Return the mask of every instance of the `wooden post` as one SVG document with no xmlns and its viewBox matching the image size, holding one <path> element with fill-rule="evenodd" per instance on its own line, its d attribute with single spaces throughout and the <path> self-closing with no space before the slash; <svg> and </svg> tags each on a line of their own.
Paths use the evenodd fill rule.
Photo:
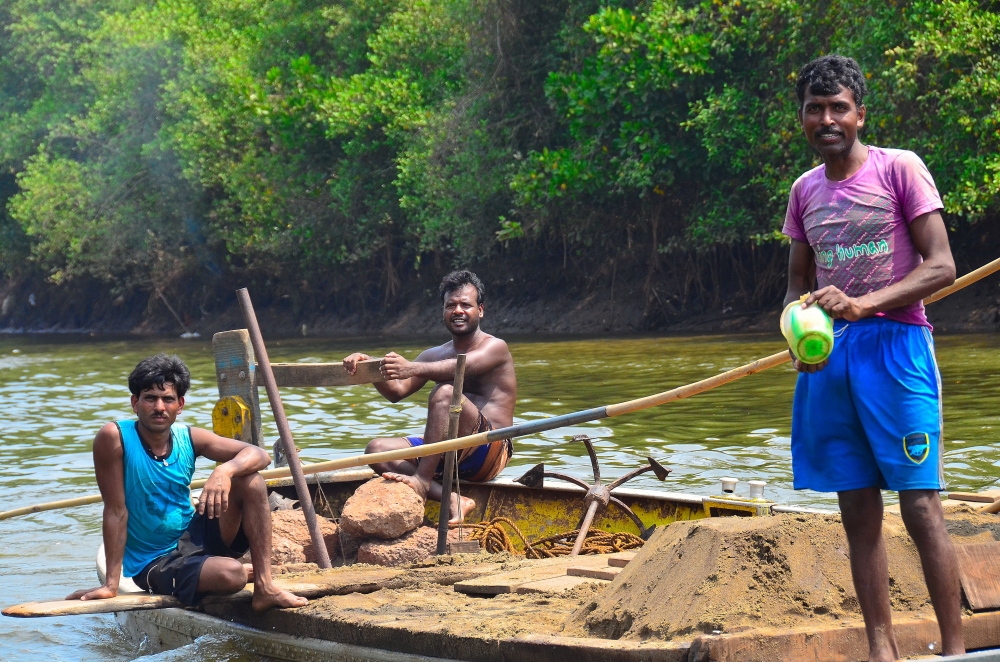
<svg viewBox="0 0 1000 662">
<path fill-rule="evenodd" d="M 319 528 L 312 498 L 311 498 L 295 445 L 270 365 L 267 353 L 247 289 L 243 287 L 236 292 L 257 360 L 259 361 L 260 375 L 265 387 L 279 433 L 279 437 L 284 447 L 294 484 L 317 557 L 317 562 L 320 568 L 327 569 L 332 567 L 323 536 Z"/>
<path fill-rule="evenodd" d="M 242 441 L 263 447 L 264 443 L 261 433 L 261 420 L 254 354 L 248 331 L 243 329 L 215 333 L 212 340 L 217 382 L 220 399 L 229 396 L 239 396 L 251 410 L 251 426 L 244 425 Z"/>
<path fill-rule="evenodd" d="M 447 546 L 448 524 L 450 517 L 450 501 L 453 475 L 456 469 L 457 457 L 457 451 L 449 451 L 445 453 L 442 481 L 442 491 L 439 515 L 439 527 L 436 554 L 440 555 L 445 554 Z M 451 404 L 449 411 L 449 426 L 447 439 L 453 439 L 457 437 L 462 409 L 462 391 L 464 387 L 464 375 L 466 363 L 466 354 L 459 354 L 456 358 L 456 367 Z"/>
</svg>

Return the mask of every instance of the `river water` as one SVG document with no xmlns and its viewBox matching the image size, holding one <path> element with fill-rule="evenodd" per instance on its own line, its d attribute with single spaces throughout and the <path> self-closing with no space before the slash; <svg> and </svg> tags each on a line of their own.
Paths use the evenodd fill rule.
<svg viewBox="0 0 1000 662">
<path fill-rule="evenodd" d="M 211 411 L 217 397 L 210 341 L 169 339 L 112 341 L 74 338 L 0 336 L 0 510 L 96 492 L 90 446 L 101 423 L 131 416 L 126 377 L 140 358 L 158 351 L 176 352 L 188 363 L 194 379 L 181 422 L 211 428 Z M 715 494 L 720 476 L 768 480 L 767 495 L 778 502 L 833 508 L 834 500 L 825 495 L 791 490 L 789 435 L 794 372 L 786 365 L 684 401 L 639 413 L 516 440 L 515 456 L 503 475 L 515 477 L 539 461 L 587 479 L 591 470 L 583 447 L 568 440 L 583 432 L 594 438 L 605 476 L 615 476 L 642 465 L 649 454 L 674 469 L 666 483 L 668 490 Z M 519 383 L 517 421 L 525 421 L 634 398 L 695 381 L 781 350 L 780 336 L 511 340 Z M 1000 386 L 1000 335 L 962 335 L 936 339 L 945 395 L 946 473 L 950 489 L 972 491 L 995 487 L 1000 462 L 1000 423 L 996 395 Z M 95 505 L 0 521 L 0 604 L 59 599 L 75 589 L 96 585 L 93 557 L 100 542 L 101 506 Z M 421 432 L 425 411 L 422 393 L 395 405 L 380 399 L 370 385 L 335 389 L 284 389 L 283 398 L 303 461 L 310 462 L 356 454 L 371 437 Z M 110 615 L 52 619 L 0 619 L 0 660 L 132 660 L 147 654 L 124 640 Z M 442 340 L 434 338 L 407 344 L 368 339 L 358 341 L 302 339 L 269 342 L 273 362 L 338 360 L 351 351 L 362 350 L 374 355 L 392 349 L 412 358 L 422 348 Z M 150 660 L 232 661 L 256 659 L 233 640 L 204 638 L 184 649 L 143 658 Z M 270 445 L 277 434 L 265 411 L 264 432 Z M 649 488 L 659 484 L 647 474 L 629 485 Z M 204 478 L 211 470 L 204 459 L 197 474 Z"/>
</svg>

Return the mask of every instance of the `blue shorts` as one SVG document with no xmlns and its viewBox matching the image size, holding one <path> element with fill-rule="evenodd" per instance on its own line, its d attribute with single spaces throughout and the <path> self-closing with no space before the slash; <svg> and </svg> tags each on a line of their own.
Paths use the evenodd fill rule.
<svg viewBox="0 0 1000 662">
<path fill-rule="evenodd" d="M 941 388 L 931 333 L 927 327 L 874 318 L 851 323 L 835 322 L 835 346 L 828 365 L 816 374 L 800 373 L 794 396 L 791 445 L 795 489 L 835 492 L 874 487 L 895 490 L 944 490 Z"/>
<path fill-rule="evenodd" d="M 485 482 L 493 479 L 504 469 L 512 456 L 513 446 L 511 439 L 503 439 L 475 447 L 458 450 L 458 474 L 460 479 L 475 482 Z M 478 422 L 475 432 L 480 433 L 494 430 L 492 423 L 480 412 L 478 416 Z M 404 438 L 411 447 L 419 446 L 425 444 L 422 436 L 409 436 Z M 440 478 L 444 469 L 444 461 L 442 457 L 436 469 L 436 477 Z M 419 461 L 416 458 L 409 460 L 412 464 L 417 465 Z"/>
</svg>

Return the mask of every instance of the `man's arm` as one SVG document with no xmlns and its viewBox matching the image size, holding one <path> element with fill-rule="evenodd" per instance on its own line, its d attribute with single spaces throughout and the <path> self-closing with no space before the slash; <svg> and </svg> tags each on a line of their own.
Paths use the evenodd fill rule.
<svg viewBox="0 0 1000 662">
<path fill-rule="evenodd" d="M 815 282 L 815 269 L 814 250 L 806 243 L 792 239 L 789 256 L 788 284 L 784 301 L 785 306 L 792 302 L 800 299 L 803 294 L 809 293 Z M 793 366 L 797 371 L 812 373 L 821 370 L 827 365 L 828 361 L 824 361 L 818 364 L 806 364 L 799 361 L 789 349 L 789 353 L 792 357 Z"/>
<path fill-rule="evenodd" d="M 206 482 L 199 500 L 198 514 L 207 513 L 209 519 L 218 517 L 227 510 L 232 478 L 251 474 L 263 470 L 270 464 L 271 458 L 265 450 L 259 447 L 236 440 L 222 437 L 204 429 L 191 427 L 190 431 L 192 443 L 196 454 L 221 463 L 216 468 Z"/>
<path fill-rule="evenodd" d="M 389 379 L 419 379 L 424 381 L 449 382 L 454 379 L 457 359 L 453 358 L 433 361 L 427 360 L 425 351 L 413 363 L 394 353 L 386 354 L 384 372 Z M 508 360 L 510 356 L 506 343 L 498 338 L 489 338 L 478 347 L 468 353 L 465 371 L 466 376 L 478 376 L 487 373 Z"/>
<path fill-rule="evenodd" d="M 914 303 L 953 283 L 955 279 L 956 270 L 947 235 L 947 230 L 939 211 L 933 211 L 918 217 L 910 223 L 909 230 L 914 246 L 923 258 L 923 262 L 903 279 L 881 290 L 869 293 L 857 298 L 849 297 L 834 286 L 825 287 L 813 293 L 807 300 L 807 304 L 818 303 L 833 317 L 853 321 Z"/>
<path fill-rule="evenodd" d="M 412 377 L 405 379 L 391 378 L 383 382 L 377 382 L 372 384 L 380 394 L 391 402 L 396 403 L 421 389 L 428 380 Z M 359 361 L 372 360 L 369 355 L 362 353 L 354 353 L 343 359 L 343 364 L 350 375 L 354 375 Z M 424 351 L 417 359 L 418 362 L 428 352 Z M 399 356 L 393 352 L 389 353 L 393 356 Z M 383 362 L 383 374 L 386 375 Z"/>
<path fill-rule="evenodd" d="M 79 599 L 84 600 L 112 598 L 116 596 L 118 592 L 127 533 L 128 512 L 125 503 L 123 456 L 122 442 L 117 426 L 113 423 L 108 423 L 100 430 L 95 438 L 93 452 L 96 477 L 104 505 L 103 514 L 103 536 L 106 564 L 106 579 L 102 587 L 77 591 L 68 596 L 67 600 Z"/>
<path fill-rule="evenodd" d="M 792 238 L 789 256 L 788 281 L 784 305 L 798 299 L 804 294 L 810 292 L 815 281 L 815 268 L 814 253 L 811 247 L 805 243 Z"/>
</svg>

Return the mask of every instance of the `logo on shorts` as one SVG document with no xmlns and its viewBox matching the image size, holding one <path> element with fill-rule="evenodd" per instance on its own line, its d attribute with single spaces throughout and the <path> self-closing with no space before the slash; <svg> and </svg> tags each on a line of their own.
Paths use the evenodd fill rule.
<svg viewBox="0 0 1000 662">
<path fill-rule="evenodd" d="M 923 432 L 915 432 L 906 435 L 903 439 L 903 443 L 904 451 L 907 457 L 916 464 L 920 464 L 926 459 L 929 454 L 930 449 L 929 436 Z"/>
</svg>

